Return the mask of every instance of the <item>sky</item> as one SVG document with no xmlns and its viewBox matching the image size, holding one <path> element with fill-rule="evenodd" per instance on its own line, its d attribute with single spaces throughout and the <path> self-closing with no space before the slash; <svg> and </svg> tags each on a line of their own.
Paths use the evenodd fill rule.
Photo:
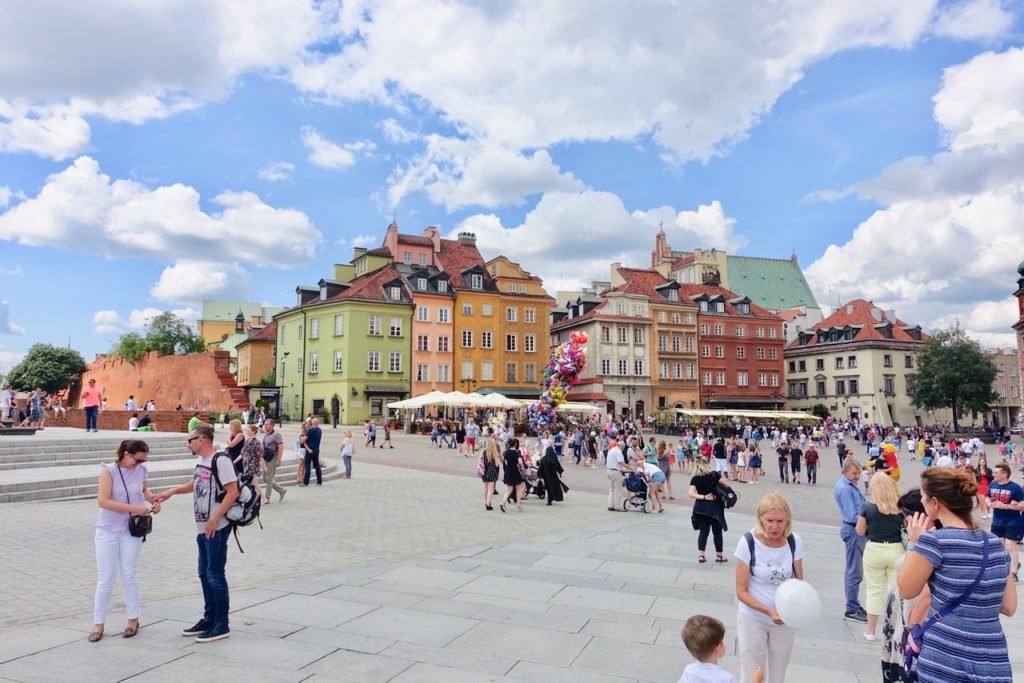
<svg viewBox="0 0 1024 683">
<path fill-rule="evenodd" d="M 474 231 L 485 259 L 504 254 L 540 277 L 551 294 L 606 278 L 612 261 L 646 268 L 660 224 L 674 249 L 715 248 L 742 255 L 787 258 L 795 253 L 820 303 L 828 308 L 855 297 L 867 298 L 928 330 L 958 323 L 986 346 L 1014 345 L 1016 266 L 1024 257 L 1024 0 L 790 0 L 726 3 L 715 0 L 352 0 L 93 0 L 0 0 L 0 321 L 0 372 L 14 365 L 36 341 L 74 347 L 89 360 L 165 309 L 194 321 L 204 298 L 251 300 L 278 306 L 293 305 L 296 285 L 314 283 L 351 259 L 353 246 L 378 246 L 390 221 L 414 235 L 433 224 L 447 236 Z"/>
</svg>

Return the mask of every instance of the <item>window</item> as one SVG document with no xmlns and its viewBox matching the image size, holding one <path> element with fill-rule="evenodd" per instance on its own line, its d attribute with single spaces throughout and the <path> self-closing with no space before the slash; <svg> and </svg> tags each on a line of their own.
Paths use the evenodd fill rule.
<svg viewBox="0 0 1024 683">
<path fill-rule="evenodd" d="M 493 365 L 492 361 L 481 361 L 481 381 L 493 381 L 494 377 L 493 372 Z"/>
<path fill-rule="evenodd" d="M 402 292 L 401 287 L 397 286 L 393 286 L 389 288 L 389 297 L 393 300 L 398 301 L 402 299 Z"/>
<path fill-rule="evenodd" d="M 449 352 L 449 346 L 450 340 L 448 336 L 438 336 L 438 345 L 437 352 Z"/>
<path fill-rule="evenodd" d="M 700 333 L 702 336 L 706 336 L 710 335 L 710 325 L 706 324 L 702 324 L 700 327 Z"/>
<path fill-rule="evenodd" d="M 368 353 L 368 361 L 367 370 L 370 372 L 380 372 L 380 351 L 372 351 Z"/>
<path fill-rule="evenodd" d="M 511 283 L 508 285 L 509 293 L 514 294 L 516 293 L 516 287 L 515 283 Z"/>
<path fill-rule="evenodd" d="M 634 360 L 634 375 L 640 376 L 645 374 L 644 369 L 644 360 Z"/>
<path fill-rule="evenodd" d="M 426 254 L 422 253 L 418 255 L 418 261 L 420 266 L 425 266 L 427 263 L 427 259 Z"/>
<path fill-rule="evenodd" d="M 535 364 L 531 363 L 526 363 L 524 366 L 524 382 L 531 383 L 536 383 L 536 368 Z"/>
<path fill-rule="evenodd" d="M 668 350 L 668 335 L 664 334 L 659 334 L 658 339 L 658 350 L 663 352 Z"/>
<path fill-rule="evenodd" d="M 473 330 L 462 330 L 462 348 L 471 348 L 473 345 Z"/>
<path fill-rule="evenodd" d="M 412 260 L 412 252 L 408 251 L 404 251 L 406 252 L 403 252 L 403 262 L 406 264 L 411 264 Z"/>
<path fill-rule="evenodd" d="M 481 331 L 481 348 L 489 349 L 493 348 L 492 331 Z"/>
<path fill-rule="evenodd" d="M 672 352 L 678 353 L 681 351 L 682 341 L 681 337 L 677 335 L 673 335 L 672 340 Z"/>
<path fill-rule="evenodd" d="M 417 321 L 422 322 L 429 322 L 429 308 L 425 306 L 417 306 Z"/>
<path fill-rule="evenodd" d="M 669 364 L 666 362 L 659 362 L 659 379 L 668 379 L 669 375 Z"/>
<path fill-rule="evenodd" d="M 438 322 L 446 324 L 450 322 L 450 311 L 447 307 L 443 307 L 438 309 Z"/>
<path fill-rule="evenodd" d="M 765 336 L 763 327 L 756 327 L 755 330 L 755 336 L 759 338 L 763 338 Z"/>
<path fill-rule="evenodd" d="M 682 363 L 676 362 L 673 365 L 673 379 L 682 379 Z"/>
<path fill-rule="evenodd" d="M 297 361 L 297 370 L 300 375 L 303 373 L 304 365 L 304 359 L 300 356 Z"/>
<path fill-rule="evenodd" d="M 514 383 L 518 382 L 517 363 L 510 362 L 506 364 L 506 377 L 505 381 Z"/>
<path fill-rule="evenodd" d="M 695 337 L 688 335 L 686 338 L 686 351 L 689 353 L 693 353 L 695 350 Z"/>
<path fill-rule="evenodd" d="M 681 322 L 681 317 L 679 313 L 677 312 L 673 312 L 671 318 L 673 324 L 680 324 Z M 689 319 L 687 322 L 691 322 Z M 689 315 L 688 313 L 688 317 L 690 317 Z"/>
<path fill-rule="evenodd" d="M 474 364 L 472 360 L 466 360 L 461 362 L 461 366 L 460 371 L 462 379 L 475 379 L 474 370 Z"/>
<path fill-rule="evenodd" d="M 402 321 L 401 317 L 395 316 L 390 317 L 390 328 L 389 332 L 391 337 L 398 337 L 402 336 Z"/>
<path fill-rule="evenodd" d="M 448 293 L 448 280 L 439 280 L 437 284 L 439 293 Z"/>
<path fill-rule="evenodd" d="M 473 308 L 472 303 L 466 301 L 463 305 L 462 311 L 463 315 L 473 315 Z"/>
<path fill-rule="evenodd" d="M 283 381 L 283 379 L 286 373 L 286 361 L 282 359 L 281 364 L 281 372 L 280 374 Z"/>
<path fill-rule="evenodd" d="M 344 329 L 344 315 L 334 315 L 334 336 L 342 336 Z"/>
<path fill-rule="evenodd" d="M 371 336 L 381 336 L 381 316 L 377 315 L 371 315 L 368 320 L 369 322 L 368 334 Z"/>
<path fill-rule="evenodd" d="M 825 368 L 825 363 L 824 358 L 819 358 L 815 360 L 816 366 L 816 370 L 819 371 L 823 371 Z"/>
<path fill-rule="evenodd" d="M 724 325 L 722 324 L 715 324 L 714 330 L 716 335 L 723 335 L 724 333 Z"/>
<path fill-rule="evenodd" d="M 312 318 L 310 321 L 310 339 L 319 339 L 319 318 Z"/>
<path fill-rule="evenodd" d="M 636 327 L 633 329 L 634 343 L 639 344 L 644 344 L 644 329 L 640 327 Z"/>
<path fill-rule="evenodd" d="M 859 379 L 850 379 L 848 383 L 849 389 L 850 394 L 855 395 L 859 394 Z"/>
<path fill-rule="evenodd" d="M 611 374 L 611 361 L 608 359 L 602 359 L 601 364 L 601 371 L 602 375 L 606 375 L 606 376 Z"/>
<path fill-rule="evenodd" d="M 725 354 L 724 353 L 724 346 L 720 345 L 715 345 L 715 358 L 724 358 Z"/>
<path fill-rule="evenodd" d="M 601 326 L 601 338 L 602 342 L 611 342 L 611 330 L 610 326 Z"/>
<path fill-rule="evenodd" d="M 685 321 L 686 319 L 686 324 L 690 325 L 694 324 L 694 315 L 691 313 L 687 313 L 686 316 Z"/>
<path fill-rule="evenodd" d="M 687 371 L 686 372 L 686 378 L 691 380 L 695 378 L 695 363 L 687 363 L 686 366 Z"/>
<path fill-rule="evenodd" d="M 904 359 L 905 363 L 904 367 L 911 370 L 914 366 L 913 360 L 913 356 L 909 355 L 905 355 Z"/>
<path fill-rule="evenodd" d="M 423 291 L 427 289 L 427 279 L 421 277 L 416 279 L 416 286 L 418 290 Z"/>
<path fill-rule="evenodd" d="M 763 347 L 757 347 L 756 352 L 756 358 L 760 360 L 766 359 L 765 358 L 765 348 Z"/>
<path fill-rule="evenodd" d="M 741 337 L 745 336 L 745 326 L 741 325 L 737 325 L 735 328 L 735 333 L 737 337 Z"/>
<path fill-rule="evenodd" d="M 846 380 L 837 379 L 836 382 L 836 393 L 839 395 L 846 395 Z"/>
<path fill-rule="evenodd" d="M 840 356 L 835 358 L 835 369 L 843 369 L 844 367 L 844 358 Z"/>
<path fill-rule="evenodd" d="M 282 339 L 286 339 L 286 333 L 287 325 L 283 323 L 280 327 L 280 335 Z"/>
<path fill-rule="evenodd" d="M 618 332 L 618 339 L 619 343 L 628 343 L 628 327 L 620 326 L 617 328 Z"/>
<path fill-rule="evenodd" d="M 668 300 L 673 301 L 677 301 L 679 300 L 679 296 L 678 291 L 674 290 L 670 290 L 668 293 Z"/>
<path fill-rule="evenodd" d="M 701 300 L 699 303 L 699 307 L 700 311 L 704 312 L 708 312 L 709 310 L 709 303 L 705 300 Z"/>
<path fill-rule="evenodd" d="M 389 372 L 401 372 L 402 368 L 402 352 L 390 352 L 389 361 Z"/>
<path fill-rule="evenodd" d="M 716 385 L 725 385 L 725 373 L 720 371 L 716 373 Z"/>
<path fill-rule="evenodd" d="M 635 316 L 645 316 L 645 311 L 643 305 L 639 304 L 634 304 L 634 308 L 633 308 Z"/>
<path fill-rule="evenodd" d="M 769 328 L 768 333 L 768 337 L 772 339 L 778 338 L 777 337 L 777 329 L 775 328 Z"/>
<path fill-rule="evenodd" d="M 779 386 L 779 377 L 777 373 L 770 373 L 770 386 L 775 387 Z M 806 382 L 802 382 L 802 395 L 807 396 L 807 386 Z"/>
<path fill-rule="evenodd" d="M 625 303 L 620 302 L 616 304 L 616 311 L 618 315 L 626 315 L 627 309 Z"/>
<path fill-rule="evenodd" d="M 736 359 L 745 359 L 745 346 L 736 346 Z"/>
<path fill-rule="evenodd" d="M 711 345 L 702 345 L 702 354 L 701 352 L 702 357 L 709 358 L 711 357 Z"/>
<path fill-rule="evenodd" d="M 737 310 L 740 314 L 749 315 L 750 313 L 750 307 L 749 303 L 745 302 L 737 303 Z"/>
<path fill-rule="evenodd" d="M 894 385 L 894 376 L 890 375 L 886 375 L 884 378 L 884 394 L 895 394 Z"/>
<path fill-rule="evenodd" d="M 715 303 L 715 308 L 716 312 L 725 312 L 725 306 L 724 302 L 720 301 Z"/>
<path fill-rule="evenodd" d="M 506 307 L 506 322 L 516 322 L 518 317 L 518 309 L 514 307 Z"/>
<path fill-rule="evenodd" d="M 738 386 L 748 386 L 749 382 L 748 373 L 744 371 L 740 371 L 737 375 L 737 382 Z"/>
<path fill-rule="evenodd" d="M 530 324 L 535 323 L 535 309 L 527 308 L 525 311 L 525 322 Z"/>
<path fill-rule="evenodd" d="M 826 395 L 826 383 L 823 379 L 816 382 L 816 396 L 822 397 Z"/>
<path fill-rule="evenodd" d="M 886 353 L 883 357 L 883 367 L 893 367 L 892 355 Z"/>
<path fill-rule="evenodd" d="M 303 339 L 304 331 L 304 326 L 300 323 L 298 326 L 298 339 L 301 340 Z"/>
<path fill-rule="evenodd" d="M 769 349 L 769 360 L 777 360 L 777 349 L 773 347 Z M 805 366 L 803 362 L 801 362 L 802 368 L 801 366 L 801 371 L 805 371 Z"/>
<path fill-rule="evenodd" d="M 857 368 L 857 356 L 849 356 L 847 359 L 847 367 L 851 369 Z"/>
<path fill-rule="evenodd" d="M 450 366 L 447 364 L 440 364 L 437 368 L 437 377 L 438 381 L 446 383 L 450 381 Z M 471 367 L 472 363 L 469 361 Z"/>
<path fill-rule="evenodd" d="M 620 359 L 618 362 L 618 375 L 628 375 L 628 361 L 624 359 Z"/>
<path fill-rule="evenodd" d="M 493 312 L 492 304 L 488 303 L 484 303 L 482 306 L 482 316 L 492 316 Z"/>
<path fill-rule="evenodd" d="M 524 351 L 528 353 L 532 353 L 536 351 L 535 335 L 524 335 Z"/>
<path fill-rule="evenodd" d="M 309 364 L 309 374 L 318 374 L 318 354 L 314 352 L 310 353 Z"/>
<path fill-rule="evenodd" d="M 517 335 L 513 334 L 506 334 L 506 350 L 509 352 L 517 352 Z"/>
<path fill-rule="evenodd" d="M 795 373 L 796 371 L 796 362 L 794 361 L 789 361 L 788 365 L 790 374 L 791 373 Z"/>
<path fill-rule="evenodd" d="M 521 294 L 526 294 L 527 290 L 527 288 L 525 284 L 519 284 L 518 287 L 518 292 Z"/>
<path fill-rule="evenodd" d="M 429 351 L 429 335 L 417 335 L 416 351 L 423 352 Z"/>
<path fill-rule="evenodd" d="M 706 370 L 703 374 L 703 385 L 711 385 L 712 379 L 712 373 Z"/>
<path fill-rule="evenodd" d="M 658 316 L 658 322 L 661 323 L 667 323 L 668 319 L 666 311 L 659 311 Z"/>
<path fill-rule="evenodd" d="M 416 382 L 429 382 L 429 365 L 424 363 L 418 363 L 416 371 Z"/>
<path fill-rule="evenodd" d="M 474 289 L 479 290 L 483 288 L 483 278 L 481 274 L 471 274 L 471 288 Z"/>
<path fill-rule="evenodd" d="M 761 387 L 767 386 L 767 377 L 766 373 L 759 373 L 758 378 L 758 385 Z"/>
</svg>

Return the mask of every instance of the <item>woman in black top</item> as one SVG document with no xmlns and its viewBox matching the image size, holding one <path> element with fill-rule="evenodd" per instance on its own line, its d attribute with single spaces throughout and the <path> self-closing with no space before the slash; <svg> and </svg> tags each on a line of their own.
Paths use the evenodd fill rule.
<svg viewBox="0 0 1024 683">
<path fill-rule="evenodd" d="M 551 506 L 554 501 L 560 502 L 563 501 L 563 493 L 569 489 L 560 479 L 559 475 L 563 473 L 563 469 L 555 452 L 554 446 L 549 446 L 546 451 L 544 456 L 541 461 L 538 470 L 538 475 L 543 480 L 547 494 L 547 505 Z"/>
<path fill-rule="evenodd" d="M 457 425 L 455 432 L 455 440 L 458 446 L 458 452 L 468 458 L 468 454 L 465 448 L 466 432 L 464 423 L 460 421 Z"/>
<path fill-rule="evenodd" d="M 694 475 L 691 479 L 689 489 L 689 497 L 695 501 L 693 508 L 692 522 L 695 529 L 699 529 L 698 542 L 698 562 L 702 563 L 706 561 L 705 552 L 708 535 L 712 532 L 716 553 L 716 562 L 721 563 L 728 562 L 723 553 L 723 531 L 727 529 L 724 511 L 724 504 L 719 500 L 716 492 L 719 485 L 729 487 L 728 479 L 722 477 L 704 457 L 698 457 L 694 463 Z"/>
<path fill-rule="evenodd" d="M 243 471 L 243 464 L 241 456 L 243 446 L 245 441 L 240 420 L 235 419 L 230 422 L 229 428 L 230 430 L 229 439 L 226 447 L 226 451 L 233 463 L 237 474 L 241 475 Z"/>
<path fill-rule="evenodd" d="M 524 495 L 523 486 L 524 481 L 520 472 L 520 466 L 526 467 L 520 452 L 518 439 L 510 439 L 508 448 L 503 455 L 503 481 L 507 487 L 499 506 L 502 512 L 506 512 L 506 504 L 510 496 L 515 492 L 517 511 L 522 511 L 521 501 Z"/>
<path fill-rule="evenodd" d="M 867 538 L 863 558 L 863 567 L 866 586 L 866 597 L 867 627 L 862 637 L 871 643 L 876 640 L 875 632 L 879 616 L 882 612 L 885 597 L 896 584 L 896 562 L 905 552 L 902 540 L 903 517 L 898 507 L 899 493 L 896 483 L 883 471 L 877 471 L 871 478 L 869 486 L 872 501 L 863 504 L 856 526 L 856 533 Z"/>
</svg>

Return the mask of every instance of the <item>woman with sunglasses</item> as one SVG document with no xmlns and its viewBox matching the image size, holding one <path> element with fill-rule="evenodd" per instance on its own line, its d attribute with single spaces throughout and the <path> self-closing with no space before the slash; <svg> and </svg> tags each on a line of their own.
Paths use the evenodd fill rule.
<svg viewBox="0 0 1024 683">
<path fill-rule="evenodd" d="M 143 538 L 131 536 L 128 529 L 130 516 L 159 512 L 160 504 L 148 487 L 146 462 L 149 452 L 148 444 L 141 440 L 129 439 L 121 442 L 117 450 L 117 458 L 114 463 L 102 464 L 97 498 L 100 509 L 96 526 L 95 541 L 97 564 L 97 585 L 94 603 L 94 626 L 88 638 L 90 642 L 97 642 L 102 638 L 113 587 L 119 573 L 124 594 L 128 623 L 122 634 L 124 638 L 134 637 L 139 631 L 140 593 L 137 575 L 137 566 Z"/>
</svg>

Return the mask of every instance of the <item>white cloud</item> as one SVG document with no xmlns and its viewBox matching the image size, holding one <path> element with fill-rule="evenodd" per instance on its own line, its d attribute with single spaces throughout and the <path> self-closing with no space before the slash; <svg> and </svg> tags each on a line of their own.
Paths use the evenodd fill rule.
<svg viewBox="0 0 1024 683">
<path fill-rule="evenodd" d="M 39 194 L 0 213 L 0 238 L 32 246 L 49 246 L 119 258 L 147 258 L 162 262 L 176 258 L 194 259 L 286 268 L 296 267 L 310 258 L 323 237 L 303 212 L 269 206 L 251 192 L 225 191 L 211 199 L 221 210 L 209 213 L 200 207 L 200 195 L 194 188 L 180 184 L 150 188 L 131 180 L 113 180 L 102 173 L 96 160 L 82 156 L 64 170 L 49 177 Z"/>
<path fill-rule="evenodd" d="M 933 23 L 931 30 L 936 35 L 962 40 L 990 40 L 1008 35 L 1014 22 L 1014 15 L 1005 9 L 1001 0 L 966 0 L 962 2 L 950 3 L 941 8 Z"/>
<path fill-rule="evenodd" d="M 571 191 L 584 189 L 585 185 L 571 173 L 561 171 L 546 150 L 538 150 L 529 155 L 486 141 L 430 135 L 426 138 L 426 151 L 413 158 L 406 166 L 397 168 L 388 180 L 389 207 L 396 207 L 404 197 L 412 192 L 423 191 L 433 203 L 444 205 L 449 212 L 472 204 L 490 208 L 512 204 L 523 204 L 528 196 L 551 191 Z"/>
<path fill-rule="evenodd" d="M 160 300 L 171 302 L 196 302 L 206 299 L 248 299 L 252 291 L 252 279 L 248 272 L 237 264 L 231 264 L 181 259 L 163 271 L 158 281 L 150 291 L 151 295 Z"/>
<path fill-rule="evenodd" d="M 20 266 L 0 266 L 0 276 L 19 277 L 23 275 L 23 268 Z"/>
<path fill-rule="evenodd" d="M 152 319 L 165 311 L 157 308 L 150 307 L 143 309 L 134 309 L 124 318 L 115 310 L 102 310 L 95 313 L 92 319 L 95 334 L 122 334 L 126 332 L 144 330 Z M 170 312 L 189 323 L 194 323 L 200 315 L 200 311 L 191 307 L 172 309 Z"/>
<path fill-rule="evenodd" d="M 946 326 L 958 319 L 970 334 L 991 344 L 1004 344 L 1013 339 L 1009 329 L 1017 314 L 1007 296 L 1015 286 L 1015 268 L 1024 250 L 1024 126 L 1020 113 L 1024 104 L 1024 51 L 1016 48 L 1002 53 L 985 53 L 945 71 L 942 87 L 934 97 L 936 121 L 941 125 L 949 148 L 930 159 L 908 158 L 891 165 L 876 178 L 860 183 L 853 188 L 860 196 L 878 201 L 884 206 L 859 225 L 845 244 L 831 246 L 805 272 L 820 300 L 825 300 L 827 291 L 839 291 L 843 300 L 860 296 L 895 309 L 902 318 L 926 326 Z"/>
<path fill-rule="evenodd" d="M 717 201 L 693 211 L 678 212 L 671 207 L 629 212 L 616 194 L 588 190 L 574 193 L 558 192 L 545 194 L 519 226 L 507 227 L 494 214 L 477 214 L 464 220 L 448 233 L 451 238 L 464 231 L 476 233 L 478 247 L 487 257 L 503 254 L 519 262 L 544 279 L 547 291 L 575 288 L 596 279 L 607 279 L 609 263 L 616 262 L 637 267 L 648 267 L 659 220 L 663 222 L 668 240 L 674 249 L 691 249 L 695 247 L 717 247 L 734 251 L 747 239 L 734 232 L 734 219 L 727 217 Z"/>
<path fill-rule="evenodd" d="M 304 126 L 301 130 L 302 141 L 309 154 L 308 160 L 313 164 L 319 167 L 331 170 L 343 170 L 355 164 L 355 157 L 352 152 L 332 142 L 326 138 L 315 129 L 309 126 Z"/>
<path fill-rule="evenodd" d="M 0 346 L 0 373 L 5 373 L 24 359 L 25 355 L 24 353 L 9 351 L 2 346 Z"/>
<path fill-rule="evenodd" d="M 386 118 L 378 124 L 388 141 L 397 144 L 406 144 L 420 139 L 419 135 L 403 127 L 399 122 L 392 118 Z"/>
<path fill-rule="evenodd" d="M 10 305 L 8 301 L 4 300 L 0 300 L 0 334 L 19 335 L 26 331 L 21 327 L 9 319 L 10 313 Z"/>
<path fill-rule="evenodd" d="M 289 180 L 294 169 L 294 164 L 284 161 L 275 161 L 269 163 L 258 171 L 258 177 L 264 180 L 271 181 L 276 181 Z"/>
<path fill-rule="evenodd" d="M 379 241 L 379 237 L 371 235 L 358 235 L 355 237 L 348 241 L 354 247 L 368 247 L 371 245 L 375 244 Z"/>
</svg>

